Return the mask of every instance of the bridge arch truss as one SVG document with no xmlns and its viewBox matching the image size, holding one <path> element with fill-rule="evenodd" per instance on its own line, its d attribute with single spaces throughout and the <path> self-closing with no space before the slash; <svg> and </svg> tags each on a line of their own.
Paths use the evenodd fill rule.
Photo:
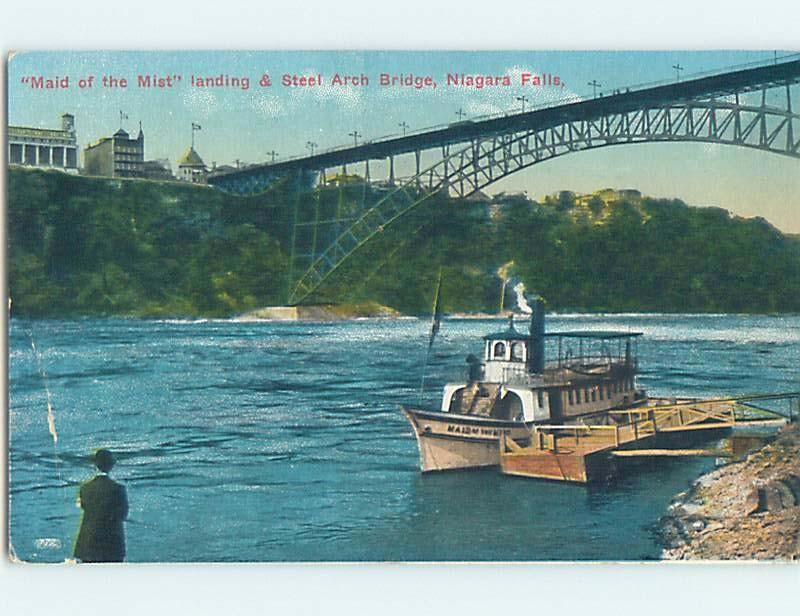
<svg viewBox="0 0 800 616">
<path fill-rule="evenodd" d="M 684 142 L 735 145 L 800 159 L 800 118 L 793 104 L 795 80 L 779 83 L 769 83 L 757 90 L 750 89 L 707 98 L 645 105 L 616 112 L 610 96 L 606 112 L 590 117 L 553 122 L 548 126 L 480 136 L 467 142 L 441 146 L 437 162 L 420 169 L 420 152 L 416 151 L 416 172 L 398 181 L 393 177 L 394 161 L 389 161 L 392 172 L 389 189 L 357 215 L 343 222 L 329 245 L 319 252 L 305 255 L 307 267 L 293 269 L 299 276 L 293 281 L 290 292 L 290 303 L 302 303 L 327 280 L 349 256 L 405 214 L 433 196 L 445 192 L 455 197 L 466 198 L 489 185 L 523 169 L 564 155 L 613 145 L 664 142 Z M 365 177 L 369 177 L 369 159 L 365 164 Z"/>
</svg>

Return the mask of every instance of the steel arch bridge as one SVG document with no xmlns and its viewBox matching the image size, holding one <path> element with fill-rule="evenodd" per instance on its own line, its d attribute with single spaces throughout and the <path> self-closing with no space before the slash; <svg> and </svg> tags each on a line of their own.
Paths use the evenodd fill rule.
<svg viewBox="0 0 800 616">
<path fill-rule="evenodd" d="M 800 117 L 792 104 L 800 78 L 800 59 L 635 90 L 631 90 L 478 122 L 465 122 L 409 136 L 397 137 L 276 164 L 258 166 L 210 177 L 209 182 L 232 193 L 249 194 L 262 191 L 279 178 L 292 178 L 295 187 L 312 188 L 317 178 L 322 185 L 310 207 L 299 207 L 296 200 L 292 250 L 290 303 L 297 304 L 307 299 L 358 249 L 421 203 L 440 193 L 464 198 L 524 168 L 571 153 L 615 145 L 651 142 L 688 142 L 736 145 L 800 159 Z M 320 215 L 320 190 L 333 189 L 339 194 L 331 213 Z M 370 174 L 370 161 L 387 162 L 388 178 L 376 184 Z M 395 158 L 412 155 L 411 173 L 400 179 L 395 174 Z M 359 207 L 343 207 L 343 191 L 360 191 Z M 357 176 L 347 175 L 347 164 L 364 171 Z M 341 169 L 331 182 L 326 171 Z M 423 152 L 429 161 L 422 165 Z"/>
</svg>

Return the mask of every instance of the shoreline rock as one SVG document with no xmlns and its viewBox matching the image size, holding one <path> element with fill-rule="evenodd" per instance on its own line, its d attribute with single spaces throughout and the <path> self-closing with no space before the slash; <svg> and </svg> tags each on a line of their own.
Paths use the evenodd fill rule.
<svg viewBox="0 0 800 616">
<path fill-rule="evenodd" d="M 800 559 L 800 423 L 785 425 L 776 437 L 763 447 L 740 461 L 725 465 L 699 478 L 688 491 L 677 495 L 670 506 L 668 514 L 660 520 L 660 533 L 665 546 L 662 556 L 664 560 L 763 560 L 794 561 Z"/>
<path fill-rule="evenodd" d="M 430 318 L 430 315 L 406 315 L 390 307 L 374 302 L 366 302 L 355 304 L 332 304 L 301 306 L 272 306 L 259 308 L 237 316 L 237 320 L 247 321 L 251 320 L 286 321 L 333 321 L 363 318 L 385 318 L 389 319 L 408 318 Z M 463 320 L 507 319 L 509 313 L 449 313 L 443 316 L 448 319 Z M 528 318 L 528 315 L 516 315 L 521 319 Z"/>
<path fill-rule="evenodd" d="M 236 317 L 240 321 L 257 321 L 261 320 L 274 321 L 336 321 L 360 318 L 398 318 L 402 316 L 399 312 L 389 307 L 373 302 L 357 304 L 346 304 L 336 305 L 332 304 L 311 306 L 278 306 L 266 307 L 251 311 Z"/>
</svg>

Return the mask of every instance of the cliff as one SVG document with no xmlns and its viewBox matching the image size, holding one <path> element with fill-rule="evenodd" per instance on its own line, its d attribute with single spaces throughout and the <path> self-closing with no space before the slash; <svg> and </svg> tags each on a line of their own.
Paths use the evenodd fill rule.
<svg viewBox="0 0 800 616">
<path fill-rule="evenodd" d="M 442 308 L 447 313 L 497 313 L 507 278 L 523 281 L 527 289 L 545 296 L 550 310 L 616 312 L 726 312 L 749 313 L 800 312 L 800 241 L 785 236 L 763 219 L 740 219 L 719 208 L 693 208 L 675 199 L 651 199 L 634 190 L 603 190 L 584 196 L 565 191 L 536 202 L 523 195 L 500 194 L 488 199 L 458 200 L 437 194 L 386 228 L 345 261 L 309 300 L 316 305 L 376 303 L 406 314 L 429 314 L 439 269 L 443 271 Z M 296 276 L 304 265 L 290 263 L 294 241 L 300 254 L 310 251 L 309 241 L 319 250 L 342 229 L 337 225 L 306 226 L 295 233 L 294 216 L 313 216 L 316 207 L 335 212 L 359 213 L 365 189 L 359 184 L 327 188 L 299 197 L 279 183 L 260 196 L 237 197 L 206 187 L 169 182 L 91 178 L 11 167 L 8 178 L 8 277 L 15 315 L 31 317 L 105 315 L 146 316 L 232 316 L 288 301 L 291 271 Z"/>
</svg>

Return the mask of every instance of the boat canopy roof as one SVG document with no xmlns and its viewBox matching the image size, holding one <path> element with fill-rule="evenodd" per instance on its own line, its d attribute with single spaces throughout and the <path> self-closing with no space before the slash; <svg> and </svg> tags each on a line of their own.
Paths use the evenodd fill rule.
<svg viewBox="0 0 800 616">
<path fill-rule="evenodd" d="M 577 338 L 602 340 L 630 338 L 642 336 L 644 332 L 627 332 L 608 330 L 584 331 L 572 331 L 550 332 L 545 333 L 545 337 Z"/>
<path fill-rule="evenodd" d="M 492 333 L 484 336 L 484 340 L 530 340 L 530 334 L 521 332 L 515 329 L 512 322 L 508 328 L 505 331 Z"/>
<path fill-rule="evenodd" d="M 642 336 L 644 332 L 632 332 L 608 330 L 596 330 L 592 331 L 580 330 L 573 331 L 564 331 L 548 332 L 544 334 L 547 337 L 604 340 L 632 338 Z M 530 333 L 524 333 L 517 330 L 511 325 L 506 331 L 491 333 L 484 336 L 484 340 L 530 340 Z"/>
<path fill-rule="evenodd" d="M 506 330 L 508 331 L 494 333 L 483 336 L 484 340 L 529 340 L 531 335 L 512 330 L 514 331 Z"/>
</svg>

